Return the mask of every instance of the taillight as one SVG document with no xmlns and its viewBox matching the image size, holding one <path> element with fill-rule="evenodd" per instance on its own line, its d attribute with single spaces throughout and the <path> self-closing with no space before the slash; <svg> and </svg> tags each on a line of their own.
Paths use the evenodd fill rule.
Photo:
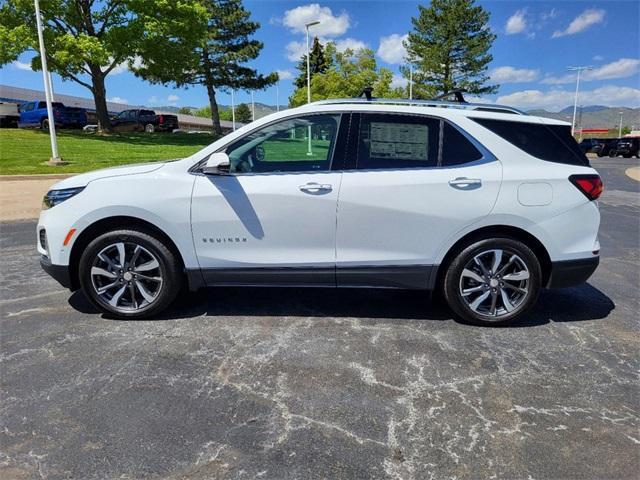
<svg viewBox="0 0 640 480">
<path fill-rule="evenodd" d="M 163 124 L 164 122 L 164 117 L 162 115 L 158 116 L 158 118 L 159 124 Z"/>
<path fill-rule="evenodd" d="M 569 179 L 573 185 L 577 188 L 590 200 L 595 200 L 600 197 L 604 189 L 603 183 L 599 175 L 593 174 L 577 174 L 569 176 Z"/>
</svg>

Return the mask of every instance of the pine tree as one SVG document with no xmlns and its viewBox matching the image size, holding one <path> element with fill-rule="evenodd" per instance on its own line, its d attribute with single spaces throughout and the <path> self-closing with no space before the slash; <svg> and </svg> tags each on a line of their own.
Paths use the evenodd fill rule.
<svg viewBox="0 0 640 480">
<path fill-rule="evenodd" d="M 195 48 L 187 42 L 181 42 L 179 38 L 171 37 L 159 31 L 145 39 L 147 43 L 155 42 L 156 48 L 164 51 L 166 55 L 155 55 L 135 72 L 142 77 L 153 82 L 174 84 L 178 86 L 193 85 L 202 85 L 206 88 L 209 99 L 212 120 L 215 132 L 221 135 L 220 117 L 216 96 L 219 90 L 227 91 L 231 89 L 248 90 L 262 89 L 275 83 L 278 77 L 275 72 L 265 75 L 259 74 L 255 69 L 248 67 L 246 63 L 257 58 L 263 47 L 261 42 L 251 38 L 261 25 L 250 20 L 250 13 L 244 9 L 241 0 L 194 0 L 204 7 L 205 14 L 203 20 L 206 24 L 206 32 Z"/>
<path fill-rule="evenodd" d="M 446 93 L 456 89 L 462 89 L 473 94 L 494 93 L 499 86 L 486 84 L 489 79 L 486 73 L 489 64 L 493 58 L 489 51 L 496 36 L 488 28 L 489 14 L 483 7 L 475 4 L 474 0 L 432 0 L 429 7 L 419 6 L 419 16 L 412 18 L 413 30 L 409 33 L 406 45 L 409 58 L 414 67 L 414 98 L 427 98 Z M 403 67 L 402 71 L 405 77 L 409 76 L 409 67 Z"/>
<path fill-rule="evenodd" d="M 252 121 L 252 113 L 250 109 L 246 103 L 242 103 L 236 108 L 235 115 L 237 121 L 241 123 L 248 123 Z"/>
<path fill-rule="evenodd" d="M 318 73 L 325 73 L 328 69 L 330 65 L 326 57 L 324 48 L 316 36 L 314 38 L 309 59 L 311 78 Z M 299 76 L 294 81 L 295 88 L 305 88 L 307 84 L 307 56 L 304 54 L 296 67 L 300 72 Z"/>
</svg>

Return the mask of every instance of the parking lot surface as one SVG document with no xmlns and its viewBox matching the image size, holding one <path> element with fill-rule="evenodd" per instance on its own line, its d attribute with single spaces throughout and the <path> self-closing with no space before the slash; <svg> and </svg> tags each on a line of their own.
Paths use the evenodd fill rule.
<svg viewBox="0 0 640 480">
<path fill-rule="evenodd" d="M 634 159 L 593 159 L 607 186 L 602 199 L 602 263 L 588 284 L 575 288 L 543 292 L 533 314 L 513 328 L 481 328 L 455 323 L 446 307 L 419 292 L 350 290 L 258 289 L 215 289 L 185 296 L 163 318 L 153 321 L 116 321 L 97 314 L 80 293 L 70 294 L 41 272 L 35 250 L 35 221 L 3 223 L 0 228 L 1 268 L 0 293 L 1 375 L 2 379 L 0 477 L 8 479 L 209 479 L 226 478 L 297 479 L 335 478 L 364 479 L 488 479 L 637 478 L 640 468 L 639 313 L 639 250 L 640 184 L 625 175 L 625 170 L 639 164 Z"/>
</svg>

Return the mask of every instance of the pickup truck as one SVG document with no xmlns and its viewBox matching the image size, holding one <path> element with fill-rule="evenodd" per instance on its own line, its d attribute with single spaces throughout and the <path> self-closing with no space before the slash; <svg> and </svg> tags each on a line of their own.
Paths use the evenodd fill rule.
<svg viewBox="0 0 640 480">
<path fill-rule="evenodd" d="M 18 123 L 19 117 L 18 105 L 15 103 L 0 102 L 0 128 L 7 128 L 16 127 Z"/>
<path fill-rule="evenodd" d="M 153 110 L 139 109 L 131 109 L 123 111 L 111 119 L 112 127 L 115 131 L 144 131 L 150 133 L 157 131 L 163 131 L 170 132 L 179 128 L 177 115 L 167 114 L 156 114 Z"/>
<path fill-rule="evenodd" d="M 20 115 L 18 124 L 19 128 L 32 127 L 40 128 L 48 131 L 49 125 L 46 102 L 44 101 L 34 101 L 21 104 L 19 109 Z M 83 128 L 87 123 L 87 115 L 85 109 L 77 107 L 68 107 L 59 102 L 52 102 L 54 119 L 56 127 L 69 128 Z"/>
</svg>

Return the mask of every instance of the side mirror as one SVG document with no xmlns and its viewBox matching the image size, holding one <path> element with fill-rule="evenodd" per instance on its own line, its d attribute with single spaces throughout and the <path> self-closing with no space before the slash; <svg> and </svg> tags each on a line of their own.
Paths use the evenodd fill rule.
<svg viewBox="0 0 640 480">
<path fill-rule="evenodd" d="M 206 174 L 223 175 L 228 174 L 230 169 L 230 162 L 229 158 L 227 154 L 223 152 L 219 152 L 211 154 L 202 170 L 202 172 Z"/>
</svg>

